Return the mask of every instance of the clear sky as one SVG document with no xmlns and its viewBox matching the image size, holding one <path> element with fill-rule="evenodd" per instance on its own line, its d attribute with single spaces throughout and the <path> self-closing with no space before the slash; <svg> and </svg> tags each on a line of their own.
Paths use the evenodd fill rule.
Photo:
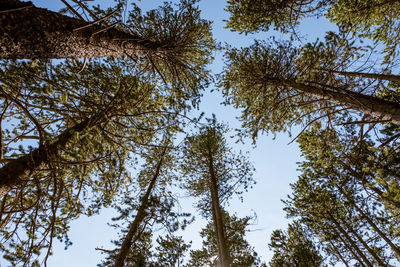
<svg viewBox="0 0 400 267">
<path fill-rule="evenodd" d="M 262 136 L 258 139 L 256 147 L 252 146 L 249 140 L 245 145 L 235 144 L 233 139 L 230 144 L 237 150 L 249 151 L 250 158 L 256 169 L 254 176 L 257 183 L 253 189 L 244 195 L 244 202 L 233 199 L 227 209 L 232 213 L 236 212 L 241 217 L 257 213 L 257 224 L 251 226 L 246 238 L 265 262 L 269 261 L 272 255 L 267 246 L 271 232 L 275 229 L 285 229 L 288 222 L 282 209 L 281 199 L 285 198 L 290 192 L 289 183 L 294 182 L 297 176 L 296 163 L 301 160 L 299 150 L 296 143 L 288 144 L 291 140 L 286 134 L 278 134 L 274 140 L 272 135 L 268 136 Z M 73 245 L 65 251 L 63 244 L 56 242 L 53 251 L 54 255 L 49 258 L 47 265 L 60 267 L 67 266 L 81 267 L 94 266 L 99 263 L 103 257 L 100 252 L 95 250 L 96 247 L 112 248 L 110 241 L 117 238 L 117 233 L 107 225 L 114 214 L 113 210 L 102 209 L 101 215 L 89 217 L 84 216 L 71 223 L 70 237 Z M 213 28 L 214 38 L 220 42 L 226 42 L 237 47 L 250 45 L 254 38 L 265 39 L 272 35 L 266 33 L 244 36 L 225 29 L 223 20 L 228 18 L 228 14 L 224 11 L 225 1 L 209 0 L 201 0 L 199 4 L 203 13 L 204 18 L 213 21 Z M 204 94 L 201 105 L 201 111 L 205 112 L 209 118 L 214 112 L 219 120 L 228 123 L 231 128 L 240 127 L 240 122 L 235 118 L 241 114 L 232 108 L 219 104 L 224 100 L 218 91 L 208 92 Z M 185 230 L 184 238 L 193 242 L 192 248 L 198 248 L 202 245 L 199 233 L 205 222 L 194 210 L 190 199 L 183 199 L 181 205 L 185 212 L 193 212 L 196 216 L 196 221 Z M 327 22 L 306 21 L 302 27 L 303 32 L 308 33 L 310 40 L 314 40 L 316 36 L 322 36 L 326 29 L 330 27 Z M 53 10 L 57 10 L 63 6 L 60 0 L 32 0 L 35 5 Z M 164 1 L 154 0 L 143 0 L 138 4 L 146 9 L 160 5 Z M 223 66 L 221 55 L 216 53 L 216 59 L 211 69 L 216 73 L 220 72 Z M 108 5 L 113 4 L 113 0 L 95 0 L 96 3 Z M 275 34 L 278 39 L 281 35 Z M 212 84 L 209 90 L 214 89 Z"/>
</svg>

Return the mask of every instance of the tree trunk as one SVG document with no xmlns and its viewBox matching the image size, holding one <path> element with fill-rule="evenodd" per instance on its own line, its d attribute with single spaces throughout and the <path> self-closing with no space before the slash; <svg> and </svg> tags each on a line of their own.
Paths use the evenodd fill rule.
<svg viewBox="0 0 400 267">
<path fill-rule="evenodd" d="M 346 267 L 350 267 L 349 266 L 346 260 L 344 259 L 339 250 L 334 244 L 332 241 L 329 241 L 330 245 L 332 246 L 332 250 L 335 252 L 338 257 Z"/>
<path fill-rule="evenodd" d="M 356 250 L 357 254 L 361 257 L 367 266 L 372 267 L 373 267 L 373 264 L 372 264 L 361 250 L 354 241 L 348 234 L 346 231 L 334 217 L 329 211 L 327 213 L 330 219 L 334 224 L 339 231 L 340 232 L 341 232 L 350 243 L 352 247 Z"/>
<path fill-rule="evenodd" d="M 212 209 L 214 221 L 214 224 L 217 236 L 217 240 L 219 257 L 221 267 L 230 267 L 230 259 L 226 241 L 225 230 L 221 208 L 219 200 L 217 179 L 214 168 L 213 157 L 211 151 L 209 150 L 208 158 L 209 164 L 210 185 L 210 189 L 212 205 Z"/>
<path fill-rule="evenodd" d="M 159 162 L 156 167 L 156 170 L 152 179 L 145 193 L 141 199 L 141 204 L 133 221 L 130 225 L 128 233 L 125 237 L 118 255 L 115 262 L 113 266 L 116 267 L 123 267 L 126 258 L 132 245 L 134 237 L 140 225 L 146 216 L 146 210 L 149 203 L 148 203 L 150 195 L 155 186 L 157 180 L 159 176 L 165 154 L 167 148 L 164 148 Z"/>
<path fill-rule="evenodd" d="M 381 238 L 385 240 L 386 243 L 390 246 L 394 253 L 400 257 L 400 248 L 398 247 L 393 243 L 391 241 L 379 228 L 372 220 L 368 215 L 364 213 L 360 207 L 353 201 L 352 202 L 349 196 L 345 193 L 343 189 L 338 186 L 337 187 L 338 189 L 355 208 L 360 215 L 369 223 L 374 230 L 374 231 L 378 233 Z"/>
<path fill-rule="evenodd" d="M 350 225 L 343 221 L 342 221 L 343 223 L 346 227 L 367 250 L 380 266 L 384 267 L 388 266 L 382 260 L 375 252 L 363 239 Z"/>
<path fill-rule="evenodd" d="M 353 109 L 375 117 L 385 121 L 391 122 L 400 126 L 400 105 L 397 103 L 381 99 L 380 98 L 360 93 L 342 89 L 337 91 L 321 86 L 308 85 L 289 80 L 282 80 L 273 82 L 274 85 L 288 86 L 297 91 L 316 96 L 333 103 Z"/>
<path fill-rule="evenodd" d="M 358 72 L 351 72 L 341 71 L 327 70 L 323 70 L 326 72 L 337 74 L 345 76 L 357 77 L 368 78 L 374 79 L 391 81 L 396 82 L 400 82 L 400 77 L 399 75 L 387 74 L 366 73 Z"/>
<path fill-rule="evenodd" d="M 129 55 L 136 56 L 140 56 L 149 53 L 161 53 L 164 48 L 161 45 L 148 40 L 144 40 L 138 36 L 112 28 L 107 29 L 96 24 L 91 24 L 87 22 L 44 9 L 35 7 L 31 2 L 21 2 L 17 0 L 0 0 L 0 59 L 24 59 L 47 58 L 72 58 L 117 57 Z"/>
<path fill-rule="evenodd" d="M 88 118 L 72 127 L 66 129 L 57 137 L 55 141 L 46 143 L 42 146 L 33 150 L 28 154 L 11 161 L 0 168 L 0 199 L 11 190 L 25 185 L 27 181 L 31 178 L 35 171 L 45 168 L 52 158 L 57 157 L 62 149 L 70 145 L 70 141 L 76 132 L 80 133 L 94 126 L 104 117 L 103 112 L 99 115 Z"/>
<path fill-rule="evenodd" d="M 340 240 L 343 244 L 346 249 L 353 255 L 354 259 L 358 261 L 359 262 L 361 266 L 367 266 L 364 263 L 350 245 L 347 243 L 336 229 L 334 229 L 334 231 L 338 236 Z"/>
</svg>

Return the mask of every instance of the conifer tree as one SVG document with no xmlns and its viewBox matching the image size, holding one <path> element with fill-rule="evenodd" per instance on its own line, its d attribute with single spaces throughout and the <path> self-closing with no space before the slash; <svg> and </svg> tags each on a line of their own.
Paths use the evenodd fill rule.
<svg viewBox="0 0 400 267">
<path fill-rule="evenodd" d="M 229 246 L 229 239 L 227 239 L 227 232 L 223 212 L 222 203 L 231 197 L 235 192 L 240 194 L 239 187 L 243 187 L 246 191 L 252 184 L 252 166 L 242 154 L 235 155 L 227 145 L 224 135 L 227 130 L 224 126 L 217 123 L 215 119 L 209 120 L 208 124 L 200 128 L 199 133 L 186 138 L 184 143 L 182 167 L 183 173 L 186 180 L 185 188 L 190 192 L 192 196 L 201 197 L 197 205 L 207 217 L 211 214 L 215 232 L 218 251 L 218 261 L 221 266 L 226 267 L 231 266 L 233 258 Z"/>
</svg>

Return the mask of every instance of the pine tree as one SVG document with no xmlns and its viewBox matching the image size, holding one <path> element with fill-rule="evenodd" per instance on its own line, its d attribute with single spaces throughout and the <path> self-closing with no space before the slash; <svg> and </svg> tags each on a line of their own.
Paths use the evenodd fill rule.
<svg viewBox="0 0 400 267">
<path fill-rule="evenodd" d="M 232 256 L 229 250 L 229 241 L 227 238 L 225 221 L 223 216 L 222 202 L 228 199 L 236 192 L 241 185 L 246 191 L 252 183 L 252 168 L 250 164 L 242 154 L 235 155 L 227 145 L 224 135 L 226 128 L 216 122 L 214 117 L 214 120 L 209 120 L 209 124 L 200 128 L 199 133 L 186 138 L 183 150 L 183 157 L 182 168 L 186 181 L 185 188 L 194 196 L 201 198 L 197 205 L 207 217 L 211 214 L 216 236 L 218 251 L 218 261 L 221 266 L 228 267 L 232 264 Z"/>
</svg>

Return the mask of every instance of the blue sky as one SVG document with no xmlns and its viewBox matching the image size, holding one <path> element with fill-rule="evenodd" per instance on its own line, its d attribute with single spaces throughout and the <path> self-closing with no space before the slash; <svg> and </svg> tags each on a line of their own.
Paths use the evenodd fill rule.
<svg viewBox="0 0 400 267">
<path fill-rule="evenodd" d="M 285 229 L 288 222 L 282 209 L 281 199 L 285 198 L 290 192 L 289 183 L 294 182 L 297 176 L 296 163 L 301 160 L 299 150 L 296 143 L 288 144 L 291 140 L 286 134 L 278 134 L 274 140 L 272 135 L 268 136 L 262 136 L 258 139 L 256 148 L 252 145 L 250 139 L 245 145 L 237 144 L 231 139 L 231 145 L 237 150 L 248 151 L 256 170 L 254 175 L 257 183 L 251 191 L 244 195 L 244 202 L 233 199 L 227 209 L 232 213 L 236 212 L 240 217 L 251 215 L 255 212 L 257 216 L 257 224 L 251 226 L 246 238 L 265 262 L 269 261 L 272 255 L 268 248 L 269 236 L 274 229 Z M 48 261 L 48 266 L 72 266 L 79 267 L 96 266 L 102 259 L 100 252 L 95 250 L 96 247 L 112 248 L 110 241 L 117 238 L 117 232 L 107 225 L 115 214 L 113 210 L 103 210 L 100 215 L 88 218 L 83 216 L 77 220 L 71 223 L 70 237 L 73 244 L 68 250 L 64 250 L 63 244 L 55 243 L 53 254 Z M 214 21 L 213 28 L 214 38 L 220 42 L 226 42 L 236 47 L 247 46 L 253 42 L 254 38 L 261 39 L 268 39 L 271 35 L 266 33 L 244 36 L 225 29 L 223 20 L 228 18 L 228 14 L 224 11 L 225 1 L 201 0 L 199 5 L 203 13 L 203 18 Z M 229 124 L 231 128 L 240 127 L 240 122 L 235 118 L 241 114 L 235 109 L 219 104 L 224 100 L 218 91 L 206 91 L 199 109 L 205 111 L 208 118 L 214 112 L 219 120 Z M 186 240 L 193 242 L 192 248 L 200 248 L 201 242 L 199 231 L 206 223 L 192 207 L 192 199 L 182 199 L 181 204 L 183 210 L 196 214 L 196 222 L 189 226 L 183 234 Z M 322 37 L 326 29 L 330 27 L 328 22 L 308 20 L 302 26 L 302 32 L 308 34 L 309 40 L 313 40 L 318 36 Z M 35 5 L 53 10 L 57 10 L 63 6 L 60 0 L 32 0 Z M 145 9 L 153 8 L 159 5 L 164 1 L 152 0 L 143 0 L 137 4 Z M 222 70 L 223 64 L 221 54 L 215 54 L 216 59 L 211 68 L 217 74 Z M 94 0 L 101 5 L 108 5 L 115 2 L 111 0 Z M 277 39 L 281 38 L 280 34 L 276 34 Z M 212 84 L 208 90 L 214 89 Z"/>
</svg>

